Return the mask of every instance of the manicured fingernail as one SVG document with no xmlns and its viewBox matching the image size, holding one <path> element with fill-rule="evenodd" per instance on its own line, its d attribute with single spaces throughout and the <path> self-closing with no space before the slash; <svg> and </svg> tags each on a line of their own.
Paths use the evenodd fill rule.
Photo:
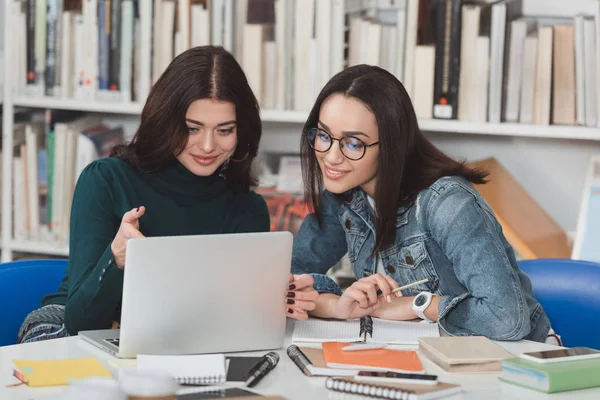
<svg viewBox="0 0 600 400">
<path fill-rule="evenodd" d="M 294 284 L 290 284 L 288 288 L 290 290 L 294 290 L 296 287 L 296 285 Z"/>
<path fill-rule="evenodd" d="M 291 299 L 288 299 L 287 302 L 287 304 L 291 304 L 289 305 L 295 304 L 295 300 Z"/>
<path fill-rule="evenodd" d="M 292 314 L 293 312 L 293 310 L 292 309 L 288 309 L 288 313 Z"/>
<path fill-rule="evenodd" d="M 295 293 L 293 292 L 289 292 L 286 294 L 288 295 L 286 296 L 291 298 L 295 297 Z"/>
<path fill-rule="evenodd" d="M 389 296 L 386 296 L 387 302 L 389 303 L 393 302 L 392 301 L 391 295 L 387 295 Z"/>
</svg>

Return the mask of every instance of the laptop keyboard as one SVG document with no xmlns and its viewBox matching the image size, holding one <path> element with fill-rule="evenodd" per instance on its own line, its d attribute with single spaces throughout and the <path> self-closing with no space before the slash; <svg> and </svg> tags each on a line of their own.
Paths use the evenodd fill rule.
<svg viewBox="0 0 600 400">
<path fill-rule="evenodd" d="M 113 338 L 109 339 L 104 339 L 105 341 L 118 347 L 119 347 L 119 343 L 120 339 L 118 338 Z"/>
</svg>

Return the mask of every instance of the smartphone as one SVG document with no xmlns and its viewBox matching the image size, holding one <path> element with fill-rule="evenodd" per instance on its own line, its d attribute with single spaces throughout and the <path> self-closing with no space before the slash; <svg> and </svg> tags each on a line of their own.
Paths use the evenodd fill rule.
<svg viewBox="0 0 600 400">
<path fill-rule="evenodd" d="M 560 349 L 543 351 L 533 352 L 528 352 L 521 354 L 521 358 L 540 363 L 550 363 L 570 361 L 594 358 L 600 358 L 600 351 L 584 347 L 573 347 L 575 348 Z"/>
<path fill-rule="evenodd" d="M 385 382 L 404 383 L 422 385 L 435 385 L 438 381 L 436 375 L 432 375 L 411 373 L 402 373 L 387 371 L 384 372 L 380 371 L 359 371 L 358 375 L 354 376 L 356 381 Z"/>
</svg>

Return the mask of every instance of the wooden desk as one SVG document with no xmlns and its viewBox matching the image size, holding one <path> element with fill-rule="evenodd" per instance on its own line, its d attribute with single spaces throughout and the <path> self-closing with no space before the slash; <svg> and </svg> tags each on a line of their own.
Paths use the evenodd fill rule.
<svg viewBox="0 0 600 400">
<path fill-rule="evenodd" d="M 6 384 L 18 382 L 12 375 L 13 359 L 60 359 L 96 356 L 112 373 L 116 372 L 108 362 L 112 356 L 76 337 L 65 338 L 20 345 L 0 347 L 0 400 L 57 400 L 63 398 L 66 387 L 31 388 L 24 385 L 7 389 Z M 288 320 L 285 343 L 283 348 L 278 350 L 280 357 L 279 365 L 259 383 L 253 390 L 261 394 L 280 395 L 289 400 L 312 400 L 325 399 L 348 400 L 360 399 L 364 397 L 327 391 L 324 386 L 325 378 L 306 378 L 286 354 L 285 350 L 290 343 L 294 320 Z M 454 400 L 462 399 L 479 400 L 511 399 L 516 400 L 529 399 L 600 399 L 600 389 L 591 389 L 570 393 L 556 394 L 549 396 L 503 384 L 498 381 L 497 374 L 463 375 L 447 375 L 434 364 L 425 359 L 423 363 L 428 373 L 437 374 L 441 381 L 462 384 L 463 393 L 448 398 Z M 502 346 L 515 355 L 523 352 L 556 348 L 549 345 L 526 341 L 518 342 L 499 342 Z M 266 352 L 258 353 L 243 353 L 240 355 L 261 355 Z"/>
</svg>

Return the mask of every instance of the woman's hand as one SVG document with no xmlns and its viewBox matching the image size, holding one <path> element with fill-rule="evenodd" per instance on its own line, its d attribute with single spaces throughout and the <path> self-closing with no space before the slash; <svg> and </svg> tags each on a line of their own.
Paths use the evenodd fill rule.
<svg viewBox="0 0 600 400">
<path fill-rule="evenodd" d="M 391 302 L 392 292 L 398 285 L 390 276 L 383 276 L 380 274 L 374 274 L 357 281 L 344 291 L 342 295 L 336 302 L 333 310 L 334 318 L 341 319 L 350 319 L 359 318 L 373 313 L 384 304 Z M 377 290 L 381 290 L 382 296 L 378 297 Z"/>
<path fill-rule="evenodd" d="M 308 314 L 307 312 L 315 309 L 315 301 L 319 294 L 313 287 L 314 281 L 313 277 L 307 274 L 297 275 L 290 274 L 290 277 L 287 296 L 285 302 L 286 312 L 289 317 L 300 320 L 304 320 L 308 319 Z"/>
<path fill-rule="evenodd" d="M 125 264 L 126 247 L 127 241 L 131 238 L 143 238 L 144 236 L 139 230 L 139 219 L 145 212 L 145 206 L 140 206 L 142 207 L 135 208 L 129 211 L 124 214 L 118 231 L 114 239 L 111 244 L 111 250 L 118 268 L 123 269 Z"/>
</svg>

